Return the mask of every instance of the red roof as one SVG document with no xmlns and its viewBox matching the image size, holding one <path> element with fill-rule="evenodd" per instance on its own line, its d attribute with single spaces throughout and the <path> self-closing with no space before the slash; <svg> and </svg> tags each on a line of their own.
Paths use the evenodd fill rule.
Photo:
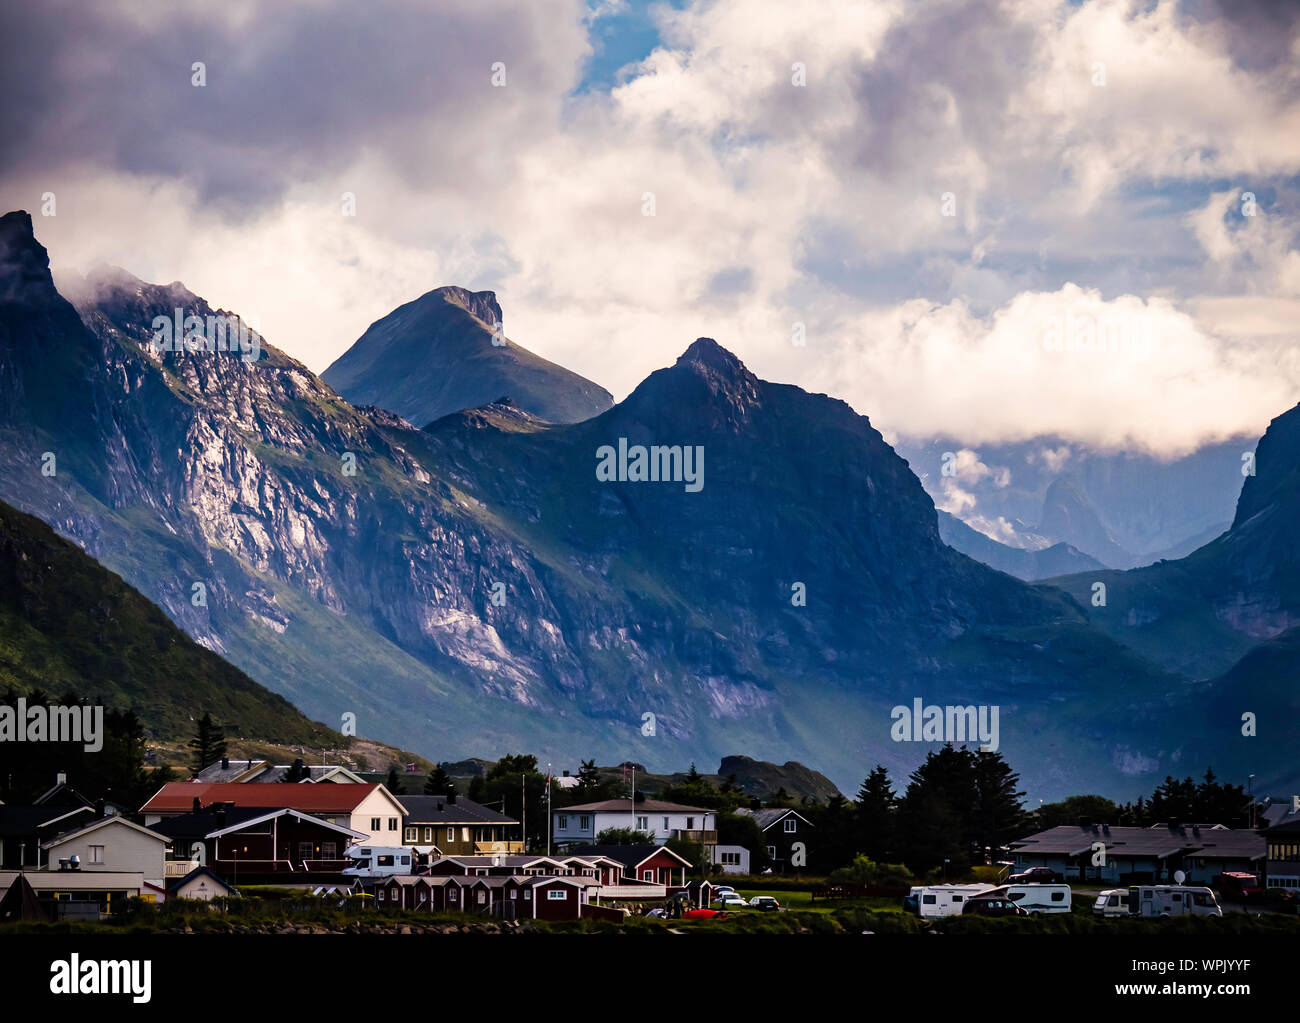
<svg viewBox="0 0 1300 1023">
<path fill-rule="evenodd" d="M 265 784 L 172 782 L 164 785 L 141 809 L 141 813 L 186 813 L 192 811 L 195 798 L 205 807 L 214 802 L 227 802 L 239 807 L 287 808 L 307 813 L 350 813 L 381 786 L 377 784 L 303 784 L 269 783 Z"/>
</svg>

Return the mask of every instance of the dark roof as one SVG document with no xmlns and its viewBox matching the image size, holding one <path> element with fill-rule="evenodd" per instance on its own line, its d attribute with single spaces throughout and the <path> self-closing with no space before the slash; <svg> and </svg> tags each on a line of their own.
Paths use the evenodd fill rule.
<svg viewBox="0 0 1300 1023">
<path fill-rule="evenodd" d="M 263 807 L 230 807 L 225 812 L 224 818 L 220 818 L 214 809 L 208 808 L 196 813 L 192 812 L 165 819 L 149 826 L 150 830 L 169 837 L 184 836 L 205 836 L 214 831 L 266 816 L 273 811 Z"/>
<path fill-rule="evenodd" d="M 1010 847 L 1018 853 L 1076 855 L 1089 851 L 1094 843 L 1103 842 L 1109 855 L 1124 856 L 1167 857 L 1178 853 L 1213 859 L 1252 859 L 1262 857 L 1265 851 L 1264 837 L 1253 831 L 1200 827 L 1199 831 L 1192 825 L 1156 828 L 1073 826 L 1066 825 L 1049 829 L 1011 843 Z"/>
<path fill-rule="evenodd" d="M 787 816 L 793 814 L 810 827 L 814 826 L 810 822 L 795 810 L 791 808 L 767 808 L 755 810 L 741 808 L 736 811 L 739 815 L 749 816 L 757 822 L 761 830 L 765 831 L 773 825 Z"/>
<path fill-rule="evenodd" d="M 434 825 L 457 824 L 516 824 L 520 822 L 470 800 L 458 797 L 455 803 L 450 803 L 444 796 L 416 795 L 400 795 L 396 797 L 406 811 L 407 823 L 411 825 L 430 824 Z"/>
<path fill-rule="evenodd" d="M 637 866 L 661 851 L 682 860 L 684 865 L 689 866 L 689 862 L 672 850 L 664 846 L 649 844 L 627 845 L 593 845 L 576 846 L 570 851 L 576 856 L 605 856 L 629 867 Z"/>
<path fill-rule="evenodd" d="M 53 807 L 65 807 L 70 809 L 80 807 L 94 808 L 94 803 L 65 782 L 58 782 L 35 800 L 34 805 Z"/>
<path fill-rule="evenodd" d="M 168 892 L 174 892 L 198 876 L 207 876 L 224 888 L 231 892 L 235 892 L 234 888 L 222 878 L 206 867 L 200 865 L 181 878 L 177 879 L 167 886 Z"/>
<path fill-rule="evenodd" d="M 39 900 L 23 873 L 18 873 L 7 892 L 0 899 L 0 920 L 33 920 L 46 919 L 46 914 L 40 905 Z"/>
<path fill-rule="evenodd" d="M 96 817 L 93 808 L 86 807 L 38 806 L 12 806 L 0 805 L 0 835 L 18 836 L 23 835 L 33 835 L 39 830 L 62 818 L 58 826 L 61 830 L 69 830 L 86 819 Z"/>
</svg>

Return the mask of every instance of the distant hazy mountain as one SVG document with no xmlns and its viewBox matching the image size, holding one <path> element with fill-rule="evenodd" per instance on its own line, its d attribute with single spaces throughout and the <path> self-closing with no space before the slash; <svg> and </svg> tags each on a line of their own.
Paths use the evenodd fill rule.
<svg viewBox="0 0 1300 1023">
<path fill-rule="evenodd" d="M 1126 572 L 1108 572 L 1053 580 L 1075 595 L 1097 625 L 1160 664 L 1195 677 L 1208 677 L 1224 672 L 1262 640 L 1273 640 L 1300 625 L 1300 486 L 1300 409 L 1300 405 L 1274 419 L 1256 448 L 1255 475 L 1246 476 L 1230 529 L 1185 557 Z M 1106 584 L 1106 605 L 1095 606 L 1089 597 L 1096 581 Z"/>
<path fill-rule="evenodd" d="M 1095 451 L 1080 443 L 1046 436 L 1015 444 L 968 445 L 956 438 L 900 439 L 896 446 L 940 506 L 945 505 L 949 486 L 974 499 L 974 504 L 963 503 L 958 516 L 969 525 L 982 521 L 996 527 L 995 533 L 1005 544 L 1030 550 L 1063 542 L 1113 568 L 1129 568 L 1188 553 L 1227 529 L 1242 482 L 1242 453 L 1253 451 L 1258 438 L 1245 436 L 1210 445 L 1182 458 L 1163 460 L 1134 451 Z M 947 478 L 941 474 L 944 453 L 974 449 L 983 468 Z"/>
<path fill-rule="evenodd" d="M 938 511 L 938 522 L 940 537 L 949 546 L 989 566 L 1029 582 L 1082 571 L 1104 568 L 1103 564 L 1066 543 L 1058 543 L 1041 549 L 1029 549 L 1007 546 L 976 530 L 948 512 Z"/>
<path fill-rule="evenodd" d="M 371 325 L 356 343 L 324 372 L 321 378 L 354 405 L 371 405 L 396 413 L 419 427 L 457 410 L 481 406 L 506 395 L 523 410 L 551 422 L 570 423 L 590 418 L 611 407 L 612 398 L 603 388 L 526 350 L 500 333 L 502 314 L 493 291 L 473 292 L 457 287 L 441 287 L 399 307 Z"/>
<path fill-rule="evenodd" d="M 914 702 L 999 706 L 1001 749 L 1043 799 L 1091 789 L 1122 797 L 1148 790 L 1185 757 L 1211 756 L 1226 775 L 1221 733 L 1192 730 L 1187 679 L 1151 665 L 1089 622 L 1088 599 L 1020 581 L 968 558 L 942 542 L 933 501 L 872 424 L 842 401 L 759 379 L 722 346 L 703 338 L 600 416 L 558 426 L 513 403 L 455 412 L 418 431 L 390 412 L 351 406 L 303 366 L 268 345 L 255 363 L 221 350 L 150 351 L 153 320 L 178 306 L 204 319 L 217 313 L 179 284 L 158 287 L 116 271 L 87 282 L 75 309 L 57 293 L 26 213 L 0 217 L 0 497 L 42 518 L 140 589 L 194 637 L 327 724 L 354 713 L 359 731 L 447 760 L 523 749 L 555 762 L 636 760 L 660 771 L 741 751 L 759 760 L 811 764 L 851 792 L 877 762 L 906 775 L 934 744 L 893 740 L 891 708 Z M 649 446 L 689 448 L 696 488 L 667 450 L 655 463 L 675 480 L 638 480 Z M 1256 758 L 1289 754 L 1264 746 Z"/>
</svg>

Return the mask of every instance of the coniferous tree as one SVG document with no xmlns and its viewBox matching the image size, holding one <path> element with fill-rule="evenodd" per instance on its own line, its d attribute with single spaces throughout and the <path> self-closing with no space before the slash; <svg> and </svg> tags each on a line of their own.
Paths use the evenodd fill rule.
<svg viewBox="0 0 1300 1023">
<path fill-rule="evenodd" d="M 856 852 L 864 853 L 868 858 L 876 862 L 885 862 L 894 853 L 894 835 L 897 798 L 888 777 L 887 769 L 882 765 L 878 765 L 864 781 L 859 791 L 855 805 L 856 827 Z"/>
<path fill-rule="evenodd" d="M 390 768 L 386 779 L 385 786 L 391 794 L 396 795 L 403 794 L 402 780 L 397 768 L 394 766 Z"/>
<path fill-rule="evenodd" d="M 441 764 L 437 764 L 427 775 L 423 790 L 425 795 L 446 795 L 453 785 L 453 781 Z"/>
<path fill-rule="evenodd" d="M 222 729 L 212 721 L 210 713 L 205 712 L 198 724 L 197 734 L 189 740 L 188 747 L 193 751 L 191 755 L 191 767 L 196 775 L 207 766 L 224 758 L 227 752 L 227 746 Z"/>
</svg>

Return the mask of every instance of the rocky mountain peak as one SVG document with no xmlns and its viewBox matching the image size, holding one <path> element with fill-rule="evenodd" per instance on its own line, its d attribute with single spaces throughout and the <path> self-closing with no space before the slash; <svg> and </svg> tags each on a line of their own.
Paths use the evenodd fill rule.
<svg viewBox="0 0 1300 1023">
<path fill-rule="evenodd" d="M 502 310 L 493 291 L 485 291 L 473 292 L 458 286 L 443 286 L 427 294 L 424 298 L 437 297 L 447 302 L 461 307 L 490 327 L 503 322 Z"/>
<path fill-rule="evenodd" d="M 26 304 L 44 304 L 58 299 L 50 272 L 48 252 L 34 237 L 32 218 L 26 210 L 11 211 L 0 218 L 0 302 L 20 302 Z"/>
</svg>

